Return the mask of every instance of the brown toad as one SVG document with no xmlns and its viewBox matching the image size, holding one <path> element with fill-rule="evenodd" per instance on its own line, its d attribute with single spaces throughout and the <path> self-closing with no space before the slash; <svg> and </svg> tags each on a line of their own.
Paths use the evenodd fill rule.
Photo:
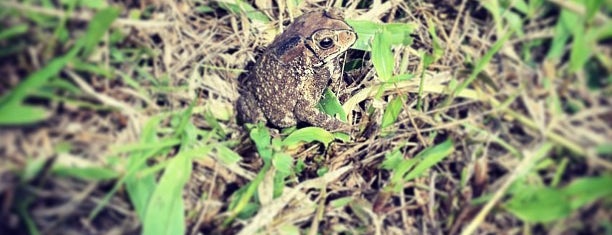
<svg viewBox="0 0 612 235">
<path fill-rule="evenodd" d="M 252 123 L 259 121 L 268 122 L 280 128 L 296 125 L 300 121 L 329 130 L 348 129 L 349 125 L 342 122 L 322 112 L 316 107 L 324 90 L 329 84 L 331 80 L 336 80 L 340 77 L 341 69 L 339 56 L 353 45 L 357 38 L 354 31 L 337 12 L 329 11 L 315 11 L 298 16 L 292 24 L 269 45 L 241 85 L 241 96 L 237 103 L 238 118 L 243 122 Z"/>
</svg>

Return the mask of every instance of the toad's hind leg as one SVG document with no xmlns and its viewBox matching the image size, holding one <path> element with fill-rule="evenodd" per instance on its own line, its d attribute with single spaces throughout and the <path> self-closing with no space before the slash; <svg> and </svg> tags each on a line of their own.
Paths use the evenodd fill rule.
<svg viewBox="0 0 612 235">
<path fill-rule="evenodd" d="M 322 112 L 311 102 L 304 100 L 300 101 L 299 100 L 295 110 L 295 114 L 298 120 L 303 121 L 315 126 L 321 127 L 329 131 L 336 130 L 346 130 L 351 129 L 349 125 L 338 120 L 333 117 Z"/>
<path fill-rule="evenodd" d="M 245 91 L 241 93 L 240 97 L 236 104 L 236 108 L 238 116 L 238 122 L 242 124 L 249 123 L 266 122 L 266 119 L 254 96 L 251 92 Z"/>
</svg>

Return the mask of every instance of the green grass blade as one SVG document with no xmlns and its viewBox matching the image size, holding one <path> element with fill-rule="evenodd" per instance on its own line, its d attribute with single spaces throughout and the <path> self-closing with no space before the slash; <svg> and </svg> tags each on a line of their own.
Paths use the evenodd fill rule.
<svg viewBox="0 0 612 235">
<path fill-rule="evenodd" d="M 381 124 L 381 128 L 385 128 L 394 124 L 396 121 L 402 109 L 404 100 L 406 99 L 406 95 L 401 95 L 392 99 L 387 106 L 383 114 L 382 122 Z"/>
<path fill-rule="evenodd" d="M 0 106 L 0 125 L 19 125 L 30 124 L 38 122 L 46 119 L 51 115 L 46 109 L 33 106 L 25 105 L 8 105 L 6 106 Z"/>
<path fill-rule="evenodd" d="M 169 235 L 178 234 L 185 234 L 185 223 L 184 206 L 182 194 L 184 185 L 186 184 L 190 176 L 192 168 L 191 158 L 183 154 L 179 153 L 170 162 L 160 180 L 158 185 L 153 194 L 148 204 L 143 223 L 143 234 L 147 235 L 158 234 L 165 234 Z"/>
<path fill-rule="evenodd" d="M 0 41 L 3 40 L 17 36 L 23 35 L 24 34 L 28 32 L 29 26 L 26 24 L 20 24 L 11 27 L 7 29 L 4 29 L 0 31 Z"/>
<path fill-rule="evenodd" d="M 316 127 L 307 127 L 296 130 L 292 133 L 283 140 L 282 145 L 291 147 L 301 142 L 305 142 L 309 143 L 310 142 L 317 141 L 323 143 L 327 147 L 334 139 L 334 135 L 322 128 Z"/>
<path fill-rule="evenodd" d="M 93 51 L 100 41 L 102 37 L 107 31 L 112 23 L 118 16 L 120 12 L 119 9 L 114 8 L 110 7 L 99 11 L 91 20 L 86 33 L 84 37 L 80 41 L 83 47 L 83 53 L 86 57 Z"/>
<path fill-rule="evenodd" d="M 499 51 L 507 40 L 513 35 L 513 31 L 509 31 L 501 38 L 493 44 L 493 45 L 481 59 L 477 63 L 475 67 L 472 71 L 469 77 L 455 88 L 452 93 L 445 101 L 443 106 L 448 106 L 453 99 L 458 94 L 470 85 L 484 69 L 491 60 L 494 55 Z"/>
<path fill-rule="evenodd" d="M 328 88 L 326 88 L 323 97 L 320 101 L 319 103 L 324 112 L 332 116 L 338 114 L 340 120 L 344 121 L 345 122 L 347 121 L 347 117 L 346 113 L 343 109 L 342 106 L 339 101 L 335 94 Z"/>
<path fill-rule="evenodd" d="M 384 82 L 389 80 L 392 76 L 394 67 L 394 61 L 393 54 L 391 50 L 391 43 L 390 41 L 391 35 L 388 31 L 384 30 L 383 31 L 375 35 L 372 44 L 372 62 L 375 68 L 377 73 L 380 80 Z"/>
<path fill-rule="evenodd" d="M 428 169 L 438 163 L 451 154 L 454 150 L 454 146 L 452 140 L 448 139 L 442 143 L 432 147 L 430 147 L 419 153 L 415 158 L 420 158 L 423 160 L 417 164 L 404 178 L 405 181 L 409 181 L 419 176 Z"/>
</svg>

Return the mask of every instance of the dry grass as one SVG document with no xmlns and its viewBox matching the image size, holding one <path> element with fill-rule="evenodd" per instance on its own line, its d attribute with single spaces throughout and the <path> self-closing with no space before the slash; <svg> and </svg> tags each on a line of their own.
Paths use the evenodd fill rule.
<svg viewBox="0 0 612 235">
<path fill-rule="evenodd" d="M 609 149 L 612 138 L 611 76 L 609 39 L 594 46 L 602 59 L 593 59 L 581 70 L 571 71 L 568 60 L 571 43 L 565 44 L 564 55 L 555 61 L 546 57 L 563 2 L 548 3 L 533 18 L 523 21 L 523 34 L 515 32 L 488 61 L 483 59 L 511 28 L 506 23 L 497 28 L 491 13 L 475 1 L 422 1 L 375 1 L 368 7 L 353 1 L 344 6 L 346 17 L 382 23 L 417 23 L 412 45 L 393 47 L 394 74 L 415 74 L 413 79 L 382 86 L 368 52 L 351 50 L 345 60 L 359 62 L 357 67 L 344 72 L 345 89 L 337 94 L 353 125 L 358 127 L 347 141 L 335 141 L 327 147 L 315 141 L 280 150 L 303 164 L 303 170 L 293 170 L 280 194 L 274 195 L 274 171 L 263 171 L 252 213 L 227 222 L 233 215 L 230 203 L 238 190 L 245 190 L 265 166 L 247 132 L 236 123 L 233 105 L 238 97 L 237 78 L 292 17 L 308 11 L 341 4 L 307 0 L 296 8 L 273 1 L 254 1 L 253 6 L 272 20 L 268 24 L 224 9 L 221 2 L 195 1 L 131 1 L 110 3 L 123 9 L 92 54 L 83 60 L 98 71 L 71 62 L 47 83 L 29 94 L 26 103 L 44 107 L 49 117 L 31 124 L 0 126 L 0 220 L 0 232 L 31 233 L 34 226 L 41 234 L 133 234 L 142 230 L 136 206 L 119 180 L 130 175 L 129 162 L 154 147 L 161 147 L 145 160 L 148 164 L 136 176 L 160 180 L 162 171 L 182 149 L 181 139 L 172 139 L 181 115 L 193 104 L 187 129 L 199 137 L 194 146 L 211 147 L 193 159 L 192 172 L 183 192 L 187 234 L 251 234 L 257 231 L 263 234 L 461 234 L 589 234 L 611 232 L 610 193 L 559 218 L 543 223 L 527 221 L 511 211 L 510 199 L 520 193 L 520 185 L 560 189 L 579 179 L 610 176 L 612 169 Z M 28 24 L 27 33 L 0 42 L 3 49 L 18 48 L 11 55 L 0 54 L 0 94 L 6 95 L 27 77 L 75 45 L 95 11 L 89 8 L 43 7 L 38 3 L 3 1 L 0 28 Z M 401 183 L 399 192 L 387 190 L 396 170 L 383 169 L 380 164 L 395 151 L 407 160 L 448 139 L 452 140 L 454 152 L 420 176 Z M 389 101 L 407 93 L 396 121 L 390 127 L 380 128 Z M 439 49 L 443 53 L 434 64 L 424 65 L 424 55 Z M 82 178 L 69 169 L 104 168 L 112 173 L 84 171 Z M 224 158 L 240 154 L 240 163 L 226 165 Z M 597 90 L 587 85 L 593 80 L 593 70 L 599 73 Z M 600 11 L 596 20 L 609 24 L 609 17 Z M 32 14 L 51 20 L 48 26 L 37 20 Z M 285 134 L 271 129 L 272 137 L 283 138 Z M 90 213 L 100 205 L 104 205 L 95 217 Z M 129 17 L 130 12 L 143 14 L 136 19 Z M 436 39 L 430 34 L 429 27 L 435 27 Z M 64 23 L 66 31 L 56 30 Z"/>
</svg>

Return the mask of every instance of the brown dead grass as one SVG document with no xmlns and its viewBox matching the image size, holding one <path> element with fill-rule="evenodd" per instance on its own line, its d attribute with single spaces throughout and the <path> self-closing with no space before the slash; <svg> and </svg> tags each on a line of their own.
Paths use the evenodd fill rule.
<svg viewBox="0 0 612 235">
<path fill-rule="evenodd" d="M 585 77 L 559 74 L 555 64 L 542 63 L 534 67 L 524 64 L 519 57 L 522 39 L 549 37 L 554 18 L 546 18 L 530 24 L 524 37 L 511 40 L 480 76 L 495 83 L 496 88 L 482 82 L 475 82 L 470 88 L 480 99 L 456 98 L 452 105 L 439 108 L 446 95 L 426 90 L 423 111 L 415 109 L 418 82 L 387 91 L 380 102 L 365 97 L 352 113 L 353 123 L 367 132 L 353 133 L 353 142 L 332 144 L 328 150 L 317 144 L 304 145 L 291 154 L 307 163 L 307 169 L 287 187 L 281 197 L 262 202 L 262 208 L 253 218 L 235 221 L 229 228 L 221 229 L 231 193 L 251 180 L 261 165 L 245 132 L 235 123 L 233 103 L 237 98 L 237 78 L 257 55 L 258 51 L 270 42 L 281 27 L 281 22 L 300 12 L 283 12 L 271 1 L 255 1 L 255 5 L 274 20 L 272 25 L 255 25 L 242 15 L 234 15 L 218 8 L 207 14 L 195 13 L 193 2 L 152 2 L 150 20 L 137 21 L 121 20 L 114 25 L 130 37 L 124 45 L 149 48 L 152 54 L 140 68 L 157 78 L 166 77 L 172 91 L 158 91 L 150 84 L 140 84 L 140 91 L 120 81 L 82 75 L 67 68 L 62 75 L 84 90 L 82 99 L 118 109 L 110 111 L 97 111 L 63 103 L 49 102 L 45 105 L 54 112 L 50 119 L 32 126 L 0 128 L 0 167 L 3 228 L 23 233 L 20 217 L 7 209 L 25 193 L 36 195 L 37 200 L 29 210 L 38 228 L 45 234 L 125 234 L 138 232 L 138 220 L 124 192 L 120 192 L 93 222 L 86 218 L 111 186 L 113 182 L 86 182 L 40 174 L 32 184 L 15 192 L 19 183 L 13 169 L 24 169 L 28 158 L 40 159 L 44 162 L 62 162 L 76 166 L 107 165 L 114 146 L 137 142 L 143 125 L 151 114 L 183 110 L 194 99 L 197 103 L 192 121 L 201 129 L 210 129 L 202 114 L 209 109 L 228 133 L 226 138 L 240 143 L 234 148 L 245 158 L 239 168 L 227 168 L 212 157 L 195 163 L 192 178 L 185 191 L 189 233 L 250 234 L 258 228 L 264 233 L 281 233 L 283 226 L 290 224 L 327 234 L 342 230 L 357 234 L 457 234 L 473 220 L 482 207 L 471 203 L 474 198 L 497 192 L 513 173 L 521 161 L 520 156 L 528 156 L 551 138 L 556 144 L 550 159 L 568 159 L 570 163 L 564 180 L 611 171 L 610 159 L 602 159 L 591 151 L 593 147 L 612 139 L 610 98 L 573 85 L 572 80 L 584 81 Z M 466 65 L 483 55 L 497 38 L 488 13 L 472 1 L 423 1 L 399 2 L 389 1 L 372 8 L 362 9 L 351 3 L 345 13 L 348 17 L 383 22 L 417 22 L 421 28 L 415 33 L 413 48 L 394 48 L 396 59 L 410 54 L 410 60 L 398 70 L 416 74 L 423 70 L 417 50 L 432 51 L 432 41 L 427 32 L 427 22 L 433 22 L 446 51 L 441 60 L 427 69 L 429 88 L 446 87 L 451 79 L 462 81 L 472 68 Z M 405 185 L 400 195 L 388 195 L 380 191 L 387 181 L 390 173 L 380 169 L 384 154 L 399 146 L 410 156 L 446 138 L 454 139 L 456 151 L 427 175 Z M 0 91 L 5 92 L 47 61 L 44 53 L 49 45 L 39 39 L 52 32 L 43 32 L 38 36 L 29 35 L 30 44 L 26 53 L 0 61 L 0 71 L 5 74 Z M 610 211 L 596 203 L 557 224 L 534 226 L 533 233 L 554 233 L 594 232 L 597 222 L 610 218 Z M 363 67 L 345 74 L 346 89 L 340 95 L 343 103 L 363 89 L 376 85 L 376 75 L 366 53 L 352 52 L 347 55 L 364 57 Z M 526 225 L 503 210 L 493 210 L 479 225 L 479 234 L 521 234 Z M 390 135 L 382 135 L 379 125 L 386 102 L 396 94 L 408 92 L 412 93 Z M 552 96 L 585 99 L 587 108 L 577 114 L 557 113 L 545 105 L 546 98 Z M 112 64 L 113 68 L 132 77 L 138 74 L 134 64 Z M 329 202 L 342 197 L 352 197 L 355 202 L 346 207 L 334 208 Z M 310 1 L 300 8 L 304 12 L 325 7 L 322 1 Z M 91 17 L 85 10 L 68 18 L 73 22 L 81 22 Z M 549 167 L 540 170 L 543 179 L 550 179 L 554 171 Z M 567 77 L 548 89 L 544 84 L 557 77 Z M 318 178 L 316 170 L 325 165 L 331 172 Z M 503 111 L 500 104 L 510 97 L 515 97 L 507 106 L 511 112 Z M 70 142 L 72 149 L 58 153 L 57 146 Z M 139 4 L 116 3 L 126 9 L 141 8 Z M 61 13 L 23 6 L 24 10 L 37 10 L 50 15 Z M 463 171 L 470 180 L 463 187 L 459 180 Z M 107 61 L 109 51 L 101 51 L 100 62 Z M 377 109 L 370 116 L 365 108 L 371 106 Z M 579 221 L 583 227 L 574 230 L 571 226 Z M 513 153 L 503 143 L 518 151 Z"/>
</svg>

